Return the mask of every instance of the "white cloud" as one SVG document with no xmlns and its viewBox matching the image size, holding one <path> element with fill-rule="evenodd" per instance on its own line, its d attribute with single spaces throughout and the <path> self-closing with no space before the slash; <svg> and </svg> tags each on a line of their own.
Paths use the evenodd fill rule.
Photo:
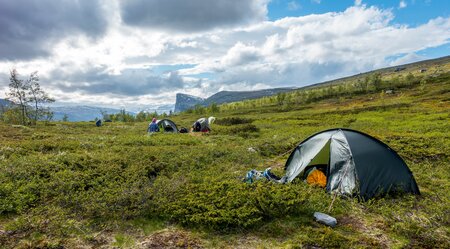
<svg viewBox="0 0 450 249">
<path fill-rule="evenodd" d="M 362 4 L 362 0 L 355 0 L 354 3 L 355 6 L 360 6 Z"/>
<path fill-rule="evenodd" d="M 419 61 L 426 59 L 426 57 L 418 55 L 415 53 L 408 53 L 408 54 L 401 56 L 390 63 L 390 66 L 393 66 L 402 65 Z"/>
<path fill-rule="evenodd" d="M 321 0 L 310 0 L 313 2 L 317 4 L 320 4 L 321 2 Z"/>
<path fill-rule="evenodd" d="M 401 9 L 408 7 L 407 6 L 407 5 L 406 1 L 402 0 L 399 2 L 399 4 L 398 8 Z"/>
<path fill-rule="evenodd" d="M 410 62 L 418 59 L 415 52 L 449 43 L 450 35 L 450 18 L 437 18 L 417 27 L 402 26 L 390 24 L 394 17 L 392 11 L 364 5 L 359 1 L 355 1 L 355 5 L 342 12 L 338 12 L 286 18 L 274 21 L 264 21 L 238 26 L 189 33 L 141 28 L 124 24 L 121 20 L 117 2 L 111 5 L 113 9 L 107 30 L 103 36 L 93 40 L 83 36 L 65 36 L 52 45 L 49 57 L 14 61 L 0 60 L 0 90 L 8 85 L 8 70 L 15 66 L 23 76 L 38 69 L 42 86 L 61 102 L 66 101 L 98 104 L 119 107 L 169 104 L 175 102 L 175 93 L 180 92 L 206 97 L 220 90 L 249 90 L 285 86 L 301 86 L 390 65 L 394 63 Z M 169 65 L 180 69 L 170 69 L 162 73 L 156 69 Z M 406 54 L 394 61 L 388 59 L 397 54 Z M 179 67 L 172 65 L 191 65 Z"/>
</svg>

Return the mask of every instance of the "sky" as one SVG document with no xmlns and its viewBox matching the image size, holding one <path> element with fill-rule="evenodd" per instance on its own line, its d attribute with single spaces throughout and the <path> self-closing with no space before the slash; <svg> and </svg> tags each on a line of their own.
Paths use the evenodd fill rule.
<svg viewBox="0 0 450 249">
<path fill-rule="evenodd" d="M 163 105 L 174 104 L 176 93 L 184 93 L 202 97 L 207 97 L 221 90 L 251 90 L 280 87 L 298 87 L 368 71 L 375 69 L 450 55 L 450 0 L 315 0 L 142 0 L 0 0 L 0 99 L 7 96 L 10 71 L 14 67 L 24 79 L 33 71 L 38 71 L 42 88 L 55 98 L 57 105 L 89 105 L 122 108 L 129 110 L 151 109 Z"/>
</svg>

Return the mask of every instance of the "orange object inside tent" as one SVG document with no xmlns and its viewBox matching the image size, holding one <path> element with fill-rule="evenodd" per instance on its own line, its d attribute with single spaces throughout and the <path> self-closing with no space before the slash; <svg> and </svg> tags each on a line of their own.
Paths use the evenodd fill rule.
<svg viewBox="0 0 450 249">
<path fill-rule="evenodd" d="M 306 179 L 307 183 L 311 185 L 315 185 L 325 188 L 326 186 L 327 179 L 325 175 L 322 171 L 315 169 L 317 170 L 314 170 L 308 175 Z"/>
</svg>

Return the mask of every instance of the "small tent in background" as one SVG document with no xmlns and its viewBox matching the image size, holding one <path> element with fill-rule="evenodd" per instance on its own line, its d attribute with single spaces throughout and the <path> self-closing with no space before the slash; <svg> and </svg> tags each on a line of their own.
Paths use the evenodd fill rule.
<svg viewBox="0 0 450 249">
<path fill-rule="evenodd" d="M 172 121 L 168 119 L 161 119 L 163 120 L 159 120 L 155 123 L 159 126 L 160 130 L 161 131 L 174 133 L 178 133 L 178 130 L 176 124 Z"/>
<path fill-rule="evenodd" d="M 378 140 L 366 134 L 356 131 L 348 129 L 330 129 L 313 135 L 305 140 L 297 146 L 288 159 L 285 166 L 286 174 L 283 178 L 283 182 L 292 182 L 297 176 L 306 179 L 312 168 L 320 169 L 326 174 L 326 183 L 325 187 L 328 192 L 336 192 L 340 194 L 351 195 L 355 194 L 366 200 L 378 195 L 383 195 L 391 193 L 404 192 L 416 194 L 421 194 L 412 173 L 400 156 L 393 150 L 385 144 Z"/>
</svg>

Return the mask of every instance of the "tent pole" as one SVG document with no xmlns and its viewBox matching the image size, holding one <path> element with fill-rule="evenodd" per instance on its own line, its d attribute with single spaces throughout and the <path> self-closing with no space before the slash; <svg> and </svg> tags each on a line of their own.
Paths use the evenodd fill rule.
<svg viewBox="0 0 450 249">
<path fill-rule="evenodd" d="M 332 201 L 330 204 L 330 205 L 328 209 L 328 213 L 330 213 L 332 209 L 334 202 L 337 196 L 337 190 L 334 194 Z"/>
</svg>

